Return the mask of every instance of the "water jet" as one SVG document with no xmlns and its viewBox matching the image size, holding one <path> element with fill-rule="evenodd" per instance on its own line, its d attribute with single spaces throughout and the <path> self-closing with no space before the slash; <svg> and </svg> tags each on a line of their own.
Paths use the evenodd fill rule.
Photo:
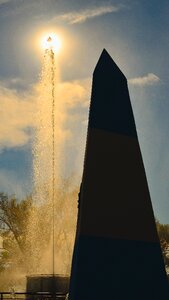
<svg viewBox="0 0 169 300">
<path fill-rule="evenodd" d="M 60 274 L 56 274 L 55 270 L 59 268 L 56 266 L 55 255 L 56 238 L 55 235 L 55 219 L 56 215 L 55 210 L 55 203 L 57 200 L 57 196 L 55 192 L 56 188 L 56 156 L 55 140 L 57 137 L 55 131 L 55 116 L 56 112 L 55 105 L 55 86 L 56 82 L 55 71 L 55 52 L 53 47 L 55 47 L 55 40 L 49 35 L 47 39 L 45 40 L 46 44 L 41 82 L 42 86 L 40 106 L 37 117 L 37 125 L 36 136 L 33 149 L 34 161 L 34 192 L 33 199 L 38 207 L 37 213 L 33 218 L 32 214 L 32 223 L 30 227 L 30 235 L 34 235 L 31 242 L 33 248 L 39 242 L 40 238 L 37 233 L 38 229 L 36 228 L 38 215 L 42 209 L 43 205 L 47 203 L 45 215 L 46 213 L 50 222 L 45 225 L 51 228 L 51 230 L 48 234 L 50 235 L 49 244 L 51 260 L 49 264 L 50 264 L 46 274 L 40 274 L 38 268 L 35 274 L 31 274 L 27 276 L 26 288 L 26 292 L 31 293 L 37 293 L 42 292 L 54 294 L 57 293 L 61 293 L 65 296 L 68 292 L 69 286 L 69 275 Z M 43 242 L 37 251 L 38 252 L 43 252 Z M 37 265 L 41 264 L 39 260 L 39 256 L 37 253 L 36 263 Z M 43 264 L 45 259 L 43 259 L 41 271 L 43 269 Z M 44 137 L 46 133 L 46 138 L 43 145 Z"/>
</svg>

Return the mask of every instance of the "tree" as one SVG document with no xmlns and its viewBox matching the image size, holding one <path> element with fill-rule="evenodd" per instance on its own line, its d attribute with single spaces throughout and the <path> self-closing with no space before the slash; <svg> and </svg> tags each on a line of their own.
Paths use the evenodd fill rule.
<svg viewBox="0 0 169 300">
<path fill-rule="evenodd" d="M 14 197 L 8 197 L 5 193 L 0 193 L 0 235 L 3 240 L 3 249 L 1 249 L 0 262 L 0 291 L 9 290 L 15 280 L 18 276 L 20 271 L 20 275 L 24 270 L 26 259 L 25 260 L 26 244 L 26 237 L 27 225 L 30 214 L 32 209 L 33 203 L 31 197 L 27 197 L 25 200 L 19 201 Z"/>
<path fill-rule="evenodd" d="M 46 201 L 38 203 L 33 201 L 31 196 L 19 201 L 14 197 L 10 197 L 4 193 L 0 193 L 0 235 L 3 239 L 3 251 L 0 260 L 0 290 L 7 289 L 16 278 L 16 273 L 25 278 L 25 274 L 44 273 L 51 273 L 52 253 L 53 242 L 52 237 L 52 225 L 53 205 L 49 195 L 46 196 Z M 57 273 L 69 273 L 70 271 L 76 224 L 77 208 L 77 201 L 79 188 L 72 183 L 72 179 L 69 178 L 56 187 L 55 193 L 54 228 L 55 262 Z"/>
<path fill-rule="evenodd" d="M 28 220 L 33 206 L 31 197 L 27 197 L 25 200 L 19 201 L 14 197 L 8 197 L 5 193 L 0 193 L 0 234 L 3 240 L 3 250 L 1 254 L 0 267 L 1 270 L 10 269 L 15 269 L 17 265 L 23 268 L 25 259 L 26 245 L 26 235 Z"/>
<path fill-rule="evenodd" d="M 21 252 L 24 252 L 25 242 L 25 236 L 27 225 L 28 220 L 32 209 L 32 198 L 28 197 L 20 202 L 14 197 L 9 198 L 8 196 L 3 193 L 0 193 L 0 227 L 1 233 L 5 238 L 13 236 L 13 237 L 19 248 Z"/>
<path fill-rule="evenodd" d="M 159 236 L 161 247 L 163 255 L 165 265 L 169 267 L 169 257 L 168 253 L 169 247 L 169 224 L 161 224 L 157 219 L 156 221 L 157 231 Z"/>
</svg>

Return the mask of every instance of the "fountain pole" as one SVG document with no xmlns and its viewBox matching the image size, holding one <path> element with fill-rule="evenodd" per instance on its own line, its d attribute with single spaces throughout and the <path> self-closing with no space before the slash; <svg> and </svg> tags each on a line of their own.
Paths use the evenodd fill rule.
<svg viewBox="0 0 169 300">
<path fill-rule="evenodd" d="M 55 76 L 54 65 L 55 67 L 54 58 L 54 53 L 52 49 L 50 49 L 51 67 L 51 81 L 52 89 L 51 93 L 52 99 L 52 111 L 51 115 L 52 131 L 52 249 L 52 271 L 54 277 L 55 271 L 55 225 L 54 218 L 55 200 L 55 81 L 54 83 Z"/>
</svg>

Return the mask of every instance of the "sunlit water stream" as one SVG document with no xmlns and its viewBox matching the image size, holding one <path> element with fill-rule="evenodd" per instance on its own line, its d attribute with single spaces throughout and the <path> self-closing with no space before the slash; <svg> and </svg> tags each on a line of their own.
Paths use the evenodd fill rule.
<svg viewBox="0 0 169 300">
<path fill-rule="evenodd" d="M 71 259 L 75 228 L 76 204 L 75 200 L 77 196 L 75 191 L 71 190 L 71 186 L 70 182 L 61 179 L 61 170 L 63 166 L 63 153 L 64 137 L 61 131 L 65 119 L 63 118 L 64 112 L 64 104 L 62 100 L 59 96 L 60 81 L 59 74 L 59 67 L 53 50 L 46 50 L 45 52 L 41 77 L 39 88 L 39 92 L 40 96 L 37 102 L 36 125 L 36 131 L 33 146 L 33 157 L 34 185 L 33 200 L 35 204 L 35 208 L 32 212 L 28 229 L 29 244 L 32 261 L 29 272 L 32 273 L 54 274 L 55 273 L 68 274 L 70 270 Z"/>
</svg>

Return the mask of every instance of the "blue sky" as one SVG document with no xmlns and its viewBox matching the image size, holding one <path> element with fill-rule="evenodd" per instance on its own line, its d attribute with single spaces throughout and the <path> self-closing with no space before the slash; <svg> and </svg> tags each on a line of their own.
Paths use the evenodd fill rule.
<svg viewBox="0 0 169 300">
<path fill-rule="evenodd" d="M 32 113 L 34 108 L 34 88 L 38 82 L 42 64 L 41 54 L 38 50 L 35 42 L 40 32 L 51 27 L 63 35 L 64 43 L 63 54 L 60 54 L 60 69 L 62 81 L 70 87 L 72 100 L 79 95 L 79 99 L 71 112 L 79 124 L 71 123 L 72 140 L 65 144 L 65 172 L 81 174 L 86 130 L 86 122 L 90 97 L 90 79 L 102 49 L 105 47 L 128 79 L 131 98 L 150 191 L 155 214 L 161 222 L 169 223 L 169 120 L 168 116 L 169 106 L 169 86 L 168 82 L 169 74 L 169 22 L 168 18 L 169 12 L 169 4 L 167 0 L 159 1 L 155 0 L 145 1 L 130 0 L 124 1 L 110 1 L 36 0 L 0 0 L 0 109 L 1 113 L 0 136 L 0 190 L 23 198 L 32 188 L 32 161 L 31 142 L 33 131 Z"/>
</svg>

